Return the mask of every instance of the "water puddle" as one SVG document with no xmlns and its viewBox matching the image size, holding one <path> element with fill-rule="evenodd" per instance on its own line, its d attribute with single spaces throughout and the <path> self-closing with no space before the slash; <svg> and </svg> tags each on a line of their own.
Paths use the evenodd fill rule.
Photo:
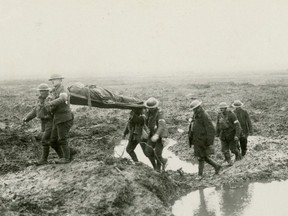
<svg viewBox="0 0 288 216">
<path fill-rule="evenodd" d="M 163 157 L 167 158 L 168 160 L 168 164 L 166 168 L 166 170 L 170 170 L 177 171 L 178 169 L 182 169 L 185 173 L 194 173 L 198 171 L 198 166 L 197 164 L 193 164 L 190 162 L 183 161 L 178 158 L 172 151 L 168 150 L 169 147 L 174 145 L 178 142 L 172 139 L 165 139 L 165 142 L 163 152 Z M 122 140 L 119 145 L 117 145 L 114 149 L 114 156 L 117 157 L 123 157 L 131 159 L 129 155 L 125 150 L 128 143 L 128 140 Z M 152 168 L 152 166 L 149 160 L 144 154 L 139 144 L 138 144 L 135 150 L 134 150 L 139 160 Z"/>
<path fill-rule="evenodd" d="M 172 208 L 172 213 L 176 216 L 253 216 L 272 216 L 283 216 L 287 215 L 288 209 L 287 201 L 288 197 L 288 181 L 281 182 L 261 183 L 253 183 L 242 186 L 239 188 L 224 188 L 220 189 L 210 188 L 203 189 L 189 193 L 189 194 L 177 201 L 175 203 Z"/>
</svg>

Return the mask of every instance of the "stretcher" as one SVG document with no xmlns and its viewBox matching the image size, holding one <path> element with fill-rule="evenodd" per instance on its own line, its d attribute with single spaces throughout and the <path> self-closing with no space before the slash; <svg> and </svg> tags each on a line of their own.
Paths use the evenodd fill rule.
<svg viewBox="0 0 288 216">
<path fill-rule="evenodd" d="M 75 105 L 80 105 L 92 107 L 105 108 L 127 109 L 131 109 L 144 108 L 144 104 L 143 101 L 136 99 L 136 98 L 118 95 L 104 88 L 93 85 L 86 86 L 80 83 L 78 83 L 69 87 L 68 89 L 70 93 L 70 104 Z"/>
</svg>

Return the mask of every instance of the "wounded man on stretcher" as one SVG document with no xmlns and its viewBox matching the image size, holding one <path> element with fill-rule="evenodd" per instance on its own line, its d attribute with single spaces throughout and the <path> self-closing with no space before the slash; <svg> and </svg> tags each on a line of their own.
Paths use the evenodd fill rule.
<svg viewBox="0 0 288 216">
<path fill-rule="evenodd" d="M 76 83 L 72 85 L 68 88 L 68 89 L 70 93 L 70 104 L 77 105 L 83 105 L 101 108 L 110 108 L 125 109 L 144 108 L 143 101 L 140 100 L 133 97 L 129 97 L 120 95 L 118 95 L 108 90 L 98 86 L 94 85 L 85 85 L 81 83 Z"/>
</svg>

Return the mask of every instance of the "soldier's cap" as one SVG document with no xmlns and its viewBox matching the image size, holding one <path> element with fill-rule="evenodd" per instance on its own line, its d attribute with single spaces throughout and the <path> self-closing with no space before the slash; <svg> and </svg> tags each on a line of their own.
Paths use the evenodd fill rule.
<svg viewBox="0 0 288 216">
<path fill-rule="evenodd" d="M 220 110 L 222 108 L 228 108 L 229 107 L 227 103 L 225 102 L 221 102 L 219 105 Z"/>
<path fill-rule="evenodd" d="M 40 83 L 42 84 L 39 84 L 37 89 L 35 90 L 42 91 L 49 91 L 52 89 L 47 85 L 49 84 L 44 83 Z"/>
<path fill-rule="evenodd" d="M 242 107 L 244 104 L 239 100 L 235 100 L 232 105 L 232 106 L 236 108 L 237 107 Z"/>
<path fill-rule="evenodd" d="M 49 79 L 49 81 L 56 80 L 57 79 L 61 79 L 61 80 L 65 78 L 59 74 L 52 74 Z"/>
<path fill-rule="evenodd" d="M 202 101 L 198 100 L 193 100 L 190 105 L 190 108 L 193 110 L 198 107 L 202 104 Z"/>
<path fill-rule="evenodd" d="M 150 97 L 149 99 L 144 102 L 144 106 L 149 109 L 157 108 L 159 106 L 160 102 L 156 99 L 154 97 Z"/>
</svg>

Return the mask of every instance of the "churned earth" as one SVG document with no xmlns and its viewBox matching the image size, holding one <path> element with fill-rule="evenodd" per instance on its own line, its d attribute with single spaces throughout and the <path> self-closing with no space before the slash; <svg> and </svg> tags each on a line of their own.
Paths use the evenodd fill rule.
<svg viewBox="0 0 288 216">
<path fill-rule="evenodd" d="M 220 142 L 216 138 L 215 143 L 216 154 L 212 157 L 224 165 L 220 175 L 214 176 L 214 172 L 210 166 L 206 165 L 204 178 L 200 181 L 195 181 L 196 173 L 190 174 L 179 171 L 156 172 L 146 165 L 141 163 L 136 165 L 126 158 L 117 158 L 113 156 L 115 146 L 120 143 L 122 133 L 129 114 L 129 110 L 102 109 L 77 106 L 72 106 L 75 116 L 75 122 L 71 130 L 69 144 L 78 151 L 71 163 L 66 165 L 57 165 L 52 162 L 56 159 L 56 154 L 51 150 L 49 157 L 50 164 L 38 167 L 33 164 L 38 159 L 41 152 L 41 147 L 39 143 L 39 122 L 35 119 L 22 127 L 21 119 L 33 106 L 38 93 L 33 89 L 44 80 L 20 81 L 10 81 L 1 83 L 0 94 L 0 215 L 7 215 L 171 215 L 171 207 L 176 199 L 196 189 L 213 186 L 235 185 L 247 182 L 281 180 L 287 179 L 288 152 L 287 141 L 287 124 L 288 118 L 286 114 L 288 106 L 286 101 L 288 87 L 287 76 L 264 76 L 260 74 L 256 75 L 248 75 L 243 77 L 226 76 L 221 78 L 211 76 L 208 81 L 200 76 L 180 77 L 161 77 L 154 80 L 150 78 L 132 79 L 125 78 L 113 79 L 100 78 L 94 81 L 82 80 L 86 84 L 95 84 L 109 89 L 117 93 L 140 98 L 144 100 L 151 96 L 158 98 L 164 110 L 169 131 L 169 138 L 178 142 L 170 148 L 181 159 L 195 163 L 197 159 L 193 155 L 193 150 L 188 147 L 187 140 L 188 119 L 191 115 L 188 107 L 193 98 L 203 99 L 203 106 L 210 114 L 214 122 L 217 114 L 217 105 L 223 101 L 230 103 L 236 99 L 242 100 L 251 116 L 254 127 L 254 134 L 249 139 L 248 154 L 242 159 L 229 168 L 223 161 L 223 157 L 220 151 Z M 68 80 L 68 85 L 76 80 Z"/>
</svg>

